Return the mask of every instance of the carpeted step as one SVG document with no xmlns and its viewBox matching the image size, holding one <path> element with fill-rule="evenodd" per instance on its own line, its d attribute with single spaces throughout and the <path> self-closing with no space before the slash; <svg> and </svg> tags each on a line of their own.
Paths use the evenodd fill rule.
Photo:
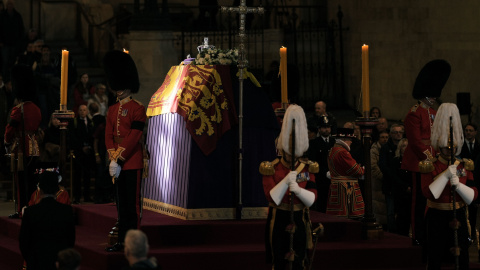
<svg viewBox="0 0 480 270">
<path fill-rule="evenodd" d="M 21 219 L 11 219 L 7 217 L 0 217 L 0 235 L 2 235 L 13 239 L 18 240 L 19 235 L 20 231 Z"/>
<path fill-rule="evenodd" d="M 13 238 L 6 235 L 2 233 L 0 236 L 0 269 L 4 270 L 13 269 L 21 269 L 23 262 L 23 258 L 20 252 L 18 238 Z M 0 226 L 3 230 L 4 227 Z"/>
</svg>

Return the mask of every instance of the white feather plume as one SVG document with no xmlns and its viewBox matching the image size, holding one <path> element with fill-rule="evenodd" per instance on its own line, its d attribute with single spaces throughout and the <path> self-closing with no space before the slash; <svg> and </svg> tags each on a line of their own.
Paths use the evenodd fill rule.
<svg viewBox="0 0 480 270">
<path fill-rule="evenodd" d="M 292 131 L 292 127 L 293 119 L 295 119 L 295 157 L 301 157 L 308 149 L 309 145 L 307 125 L 306 117 L 304 111 L 300 106 L 292 104 L 287 109 L 284 116 L 283 121 L 282 128 L 278 140 L 277 145 L 277 149 L 281 152 L 282 150 L 291 155 L 291 145 L 290 136 Z"/>
<path fill-rule="evenodd" d="M 451 103 L 442 103 L 439 108 L 436 115 L 432 128 L 431 135 L 431 143 L 434 148 L 438 151 L 444 147 L 449 147 L 448 143 L 450 134 L 450 117 L 452 117 L 453 135 L 454 145 L 456 145 L 456 155 L 460 154 L 464 142 L 463 131 L 461 120 L 458 108 L 455 104 Z"/>
</svg>

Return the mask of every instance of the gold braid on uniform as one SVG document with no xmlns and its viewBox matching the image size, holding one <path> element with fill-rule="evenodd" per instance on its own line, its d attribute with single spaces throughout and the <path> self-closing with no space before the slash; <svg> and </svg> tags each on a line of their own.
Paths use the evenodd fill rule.
<svg viewBox="0 0 480 270">
<path fill-rule="evenodd" d="M 462 161 L 464 162 L 464 168 L 469 171 L 473 171 L 475 169 L 474 162 L 473 160 L 465 158 L 464 157 Z"/>
<path fill-rule="evenodd" d="M 278 158 L 273 161 L 270 162 L 268 161 L 261 162 L 259 169 L 259 172 L 263 175 L 267 175 L 267 176 L 276 174 L 275 173 L 275 169 L 274 167 L 279 161 L 279 159 Z"/>
</svg>

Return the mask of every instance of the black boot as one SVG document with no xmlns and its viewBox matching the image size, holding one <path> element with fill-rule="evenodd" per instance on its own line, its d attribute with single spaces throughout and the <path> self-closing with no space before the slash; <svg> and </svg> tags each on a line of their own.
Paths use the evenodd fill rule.
<svg viewBox="0 0 480 270">
<path fill-rule="evenodd" d="M 107 247 L 104 249 L 108 252 L 120 252 L 124 250 L 124 248 L 123 244 L 119 243 L 114 244 L 113 246 Z"/>
</svg>

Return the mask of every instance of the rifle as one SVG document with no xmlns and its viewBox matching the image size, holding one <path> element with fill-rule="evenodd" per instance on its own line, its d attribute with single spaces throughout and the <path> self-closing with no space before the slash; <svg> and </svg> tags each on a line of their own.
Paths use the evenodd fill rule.
<svg viewBox="0 0 480 270">
<path fill-rule="evenodd" d="M 287 227 L 286 231 L 288 231 L 290 235 L 289 250 L 289 251 L 286 256 L 287 261 L 288 259 L 289 265 L 289 269 L 292 270 L 293 268 L 293 262 L 295 259 L 295 252 L 293 248 L 294 240 L 295 227 L 294 214 L 294 204 L 295 194 L 292 192 L 290 192 L 290 223 Z M 295 119 L 292 119 L 292 132 L 291 157 L 291 171 L 295 171 Z"/>
<path fill-rule="evenodd" d="M 459 223 L 456 217 L 456 186 L 452 186 L 451 189 L 452 195 L 453 213 L 452 228 L 454 232 L 454 245 L 451 249 L 452 254 L 455 258 L 455 269 L 458 270 L 459 268 L 459 261 L 460 249 L 458 245 L 458 233 Z M 454 146 L 453 125 L 452 116 L 450 116 L 450 143 L 448 147 L 450 148 L 451 152 L 450 161 L 450 165 L 454 164 L 455 162 L 455 157 Z"/>
</svg>

